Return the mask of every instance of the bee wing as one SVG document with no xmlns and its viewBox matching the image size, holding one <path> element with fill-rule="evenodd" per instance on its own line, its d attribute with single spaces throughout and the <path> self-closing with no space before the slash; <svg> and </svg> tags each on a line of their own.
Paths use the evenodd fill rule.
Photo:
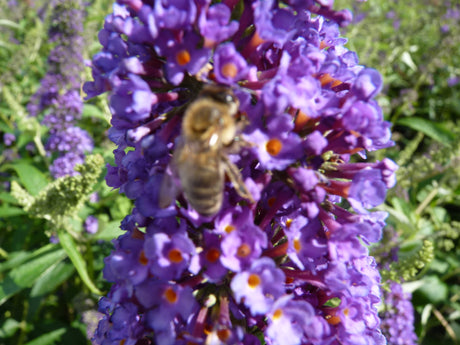
<svg viewBox="0 0 460 345">
<path fill-rule="evenodd" d="M 175 179 L 177 176 L 177 170 L 178 160 L 184 159 L 180 157 L 187 153 L 184 152 L 185 148 L 182 138 L 178 138 L 177 147 L 175 151 L 171 160 L 168 171 L 165 172 L 161 183 L 160 188 L 158 199 L 158 203 L 160 208 L 166 208 L 171 205 L 180 193 L 177 183 Z"/>
<path fill-rule="evenodd" d="M 225 172 L 230 179 L 234 187 L 239 195 L 244 198 L 249 200 L 251 203 L 255 203 L 254 199 L 253 199 L 251 194 L 247 188 L 243 180 L 240 172 L 237 166 L 234 165 L 225 154 L 221 154 L 222 162 Z"/>
<path fill-rule="evenodd" d="M 158 204 L 160 208 L 166 208 L 171 205 L 176 198 L 179 192 L 175 182 L 173 176 L 166 172 L 165 171 L 160 187 L 158 199 Z"/>
</svg>

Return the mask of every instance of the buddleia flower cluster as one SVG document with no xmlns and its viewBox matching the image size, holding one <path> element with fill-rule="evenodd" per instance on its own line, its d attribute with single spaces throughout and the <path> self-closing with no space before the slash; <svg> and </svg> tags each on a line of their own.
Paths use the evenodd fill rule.
<svg viewBox="0 0 460 345">
<path fill-rule="evenodd" d="M 380 275 L 366 245 L 380 241 L 386 213 L 370 210 L 384 201 L 387 189 L 394 185 L 396 165 L 390 159 L 367 163 L 365 153 L 392 146 L 390 126 L 374 98 L 383 84 L 378 71 L 359 65 L 356 53 L 345 48 L 346 39 L 340 37 L 339 27 L 352 20 L 349 12 L 332 10 L 332 1 L 294 0 L 161 0 L 119 0 L 98 35 L 103 48 L 92 60 L 93 81 L 86 83 L 84 89 L 90 97 L 107 92 L 113 117 L 109 136 L 115 144 L 115 166 L 108 166 L 107 183 L 134 201 L 134 208 L 121 224 L 124 234 L 114 241 L 115 249 L 105 260 L 104 278 L 114 284 L 98 305 L 103 316 L 92 341 L 97 344 L 316 344 L 385 344 L 378 315 Z M 239 137 L 247 144 L 228 157 L 239 169 L 254 202 L 241 198 L 230 181 L 225 182 L 223 206 L 215 216 L 205 217 L 195 211 L 181 193 L 169 207 L 160 206 L 162 183 L 171 172 L 171 158 L 178 141 L 184 112 L 205 85 L 220 85 L 231 89 L 239 101 L 239 114 L 247 123 Z"/>
<path fill-rule="evenodd" d="M 49 128 L 49 136 L 46 146 L 47 154 L 55 158 L 50 167 L 51 174 L 56 178 L 76 174 L 74 167 L 78 164 L 83 164 L 86 152 L 91 152 L 93 148 L 93 141 L 88 132 L 77 126 L 77 122 L 81 117 L 83 106 L 83 102 L 80 95 L 80 91 L 82 80 L 81 76 L 84 68 L 82 53 L 84 45 L 82 34 L 84 14 L 82 0 L 58 0 L 53 3 L 53 10 L 50 22 L 49 39 L 54 46 L 48 57 L 48 72 L 41 81 L 41 86 L 31 98 L 28 108 L 30 116 L 37 116 L 41 111 L 45 114 L 42 123 Z"/>
<path fill-rule="evenodd" d="M 414 308 L 411 301 L 412 297 L 410 293 L 404 292 L 402 282 L 411 280 L 425 265 L 433 259 L 432 246 L 430 242 L 425 241 L 419 251 L 409 258 L 401 259 L 399 255 L 401 239 L 398 233 L 390 225 L 384 229 L 382 239 L 378 246 L 373 248 L 378 251 L 378 265 L 382 280 L 382 305 L 379 309 L 379 314 L 381 321 L 381 329 L 387 340 L 387 345 L 413 345 L 417 344 L 417 336 L 414 329 Z"/>
<path fill-rule="evenodd" d="M 401 284 L 395 283 L 391 283 L 389 291 L 383 291 L 385 307 L 385 311 L 381 313 L 382 323 L 382 330 L 388 340 L 388 344 L 407 345 L 413 345 L 417 344 L 417 337 L 414 331 L 414 309 L 411 300 L 411 294 L 404 292 Z"/>
</svg>

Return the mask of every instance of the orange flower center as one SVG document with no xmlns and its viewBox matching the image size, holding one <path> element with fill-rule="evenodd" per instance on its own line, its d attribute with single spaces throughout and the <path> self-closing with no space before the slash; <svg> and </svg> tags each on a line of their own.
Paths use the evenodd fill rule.
<svg viewBox="0 0 460 345">
<path fill-rule="evenodd" d="M 272 197 L 267 200 L 267 204 L 271 207 L 273 206 L 276 200 L 276 197 Z"/>
<path fill-rule="evenodd" d="M 275 320 L 276 320 L 282 317 L 283 313 L 281 309 L 277 309 L 273 314 L 273 315 L 272 319 Z"/>
<path fill-rule="evenodd" d="M 329 315 L 325 316 L 326 321 L 330 324 L 332 325 L 336 325 L 340 323 L 341 322 L 340 317 L 333 315 Z"/>
<path fill-rule="evenodd" d="M 229 339 L 231 335 L 231 331 L 228 329 L 222 329 L 217 331 L 217 335 L 220 341 L 225 342 Z"/>
<path fill-rule="evenodd" d="M 246 244 L 242 244 L 238 249 L 237 252 L 237 256 L 243 258 L 248 256 L 251 252 L 251 251 L 250 247 Z"/>
<path fill-rule="evenodd" d="M 268 153 L 272 156 L 274 156 L 278 155 L 282 148 L 282 144 L 280 140 L 275 138 L 268 140 L 266 144 L 266 149 Z"/>
<path fill-rule="evenodd" d="M 169 260 L 174 263 L 180 263 L 183 259 L 181 251 L 177 249 L 173 249 L 169 251 L 168 256 Z"/>
<path fill-rule="evenodd" d="M 230 79 L 232 79 L 236 77 L 238 71 L 237 67 L 233 62 L 229 62 L 229 63 L 224 64 L 221 69 L 221 71 L 222 75 Z"/>
<path fill-rule="evenodd" d="M 209 262 L 213 263 L 217 261 L 218 260 L 220 256 L 220 252 L 219 250 L 215 248 L 212 248 L 208 250 L 206 254 L 206 258 Z"/>
<path fill-rule="evenodd" d="M 176 59 L 177 63 L 181 66 L 183 66 L 190 62 L 191 58 L 190 53 L 186 50 L 185 49 L 180 51 L 176 53 Z"/>
<path fill-rule="evenodd" d="M 171 288 L 169 288 L 164 292 L 164 296 L 167 301 L 172 304 L 176 302 L 177 302 L 178 297 L 176 292 Z"/>
<path fill-rule="evenodd" d="M 248 284 L 251 288 L 255 288 L 260 285 L 261 281 L 260 277 L 256 274 L 251 274 L 248 278 Z"/>
<path fill-rule="evenodd" d="M 141 265 L 145 265 L 144 266 L 148 264 L 148 259 L 145 255 L 145 252 L 142 250 L 139 256 L 139 260 L 138 260 Z"/>
<path fill-rule="evenodd" d="M 231 233 L 234 229 L 235 231 L 235 227 L 232 225 L 227 225 L 224 230 L 225 230 L 226 233 Z"/>
<path fill-rule="evenodd" d="M 295 239 L 293 244 L 294 248 L 297 251 L 295 252 L 299 252 L 300 251 L 302 246 L 300 241 L 299 239 Z"/>
</svg>

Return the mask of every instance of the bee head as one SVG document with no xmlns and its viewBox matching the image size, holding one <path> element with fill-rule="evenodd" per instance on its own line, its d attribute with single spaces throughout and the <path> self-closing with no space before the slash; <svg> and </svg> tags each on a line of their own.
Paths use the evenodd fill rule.
<svg viewBox="0 0 460 345">
<path fill-rule="evenodd" d="M 200 93 L 200 98 L 207 98 L 215 102 L 225 106 L 229 107 L 229 111 L 233 114 L 237 111 L 239 104 L 238 98 L 236 97 L 231 89 L 225 86 L 215 85 L 205 85 Z"/>
<path fill-rule="evenodd" d="M 232 140 L 235 132 L 234 125 L 234 116 L 238 109 L 238 100 L 233 93 L 228 87 L 213 85 L 206 85 L 200 93 L 199 97 L 188 106 L 184 117 L 182 127 L 182 134 L 187 141 L 198 141 L 209 147 L 220 147 L 222 142 L 227 142 Z"/>
<path fill-rule="evenodd" d="M 215 109 L 209 106 L 203 105 L 200 110 L 192 114 L 192 119 L 191 128 L 194 133 L 201 135 L 205 133 L 212 128 L 219 124 L 219 112 Z"/>
</svg>

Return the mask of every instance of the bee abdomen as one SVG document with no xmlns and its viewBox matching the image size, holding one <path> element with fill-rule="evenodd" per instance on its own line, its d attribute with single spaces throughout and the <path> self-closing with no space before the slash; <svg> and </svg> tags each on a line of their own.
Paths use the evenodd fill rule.
<svg viewBox="0 0 460 345">
<path fill-rule="evenodd" d="M 210 169 L 200 166 L 202 167 L 196 167 L 193 176 L 188 176 L 187 180 L 184 186 L 183 186 L 186 199 L 195 210 L 202 215 L 207 216 L 211 216 L 217 213 L 221 208 L 223 196 L 223 172 Z"/>
</svg>

